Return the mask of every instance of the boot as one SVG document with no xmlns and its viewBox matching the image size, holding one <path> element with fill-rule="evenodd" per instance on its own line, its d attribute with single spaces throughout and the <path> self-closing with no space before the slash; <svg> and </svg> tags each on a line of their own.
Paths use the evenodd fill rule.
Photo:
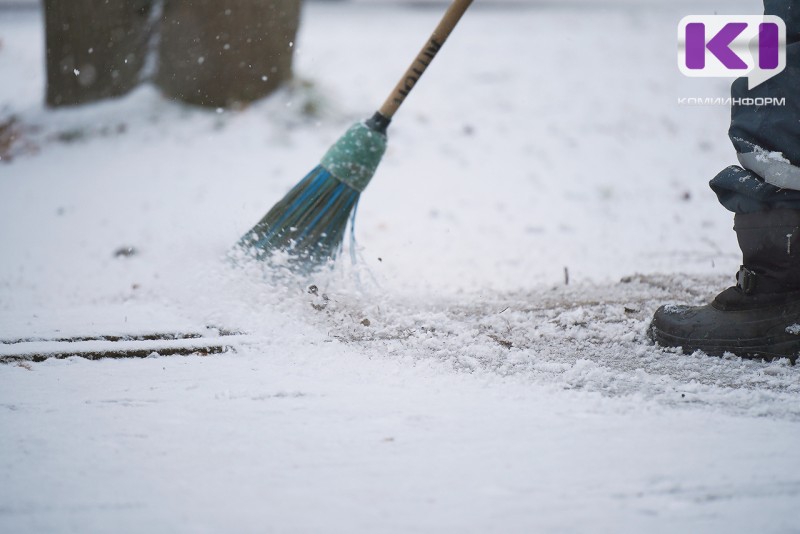
<svg viewBox="0 0 800 534">
<path fill-rule="evenodd" d="M 746 358 L 761 358 L 788 357 L 794 362 L 800 352 L 800 211 L 780 209 L 770 211 L 735 215 L 734 226 L 743 256 L 743 264 L 736 276 L 736 285 L 723 291 L 709 304 L 703 306 L 665 305 L 657 310 L 648 331 L 649 336 L 654 342 L 667 347 L 681 347 L 686 354 L 699 350 L 708 354 L 720 356 L 727 352 Z"/>
</svg>

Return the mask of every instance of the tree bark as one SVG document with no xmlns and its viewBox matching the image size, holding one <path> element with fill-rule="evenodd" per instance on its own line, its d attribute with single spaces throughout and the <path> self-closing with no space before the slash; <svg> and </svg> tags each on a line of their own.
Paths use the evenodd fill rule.
<svg viewBox="0 0 800 534">
<path fill-rule="evenodd" d="M 136 86 L 145 59 L 149 34 L 148 19 L 153 0 L 44 0 L 46 39 L 46 56 L 47 80 L 46 103 L 51 106 L 73 105 L 121 95 L 126 93 Z"/>
<path fill-rule="evenodd" d="M 230 107 L 253 101 L 268 94 L 291 76 L 293 46 L 299 24 L 300 0 L 165 0 L 159 49 L 159 70 L 157 76 L 157 84 L 167 96 L 197 105 L 216 107 Z"/>
</svg>

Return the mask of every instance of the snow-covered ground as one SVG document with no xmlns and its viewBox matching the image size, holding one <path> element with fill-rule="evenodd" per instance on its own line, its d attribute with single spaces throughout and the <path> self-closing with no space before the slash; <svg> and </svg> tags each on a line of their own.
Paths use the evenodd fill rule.
<svg viewBox="0 0 800 534">
<path fill-rule="evenodd" d="M 309 2 L 304 10 L 293 86 L 241 111 L 203 111 L 166 101 L 149 85 L 120 100 L 59 111 L 45 110 L 41 15 L 35 11 L 0 12 L 0 123 L 12 123 L 18 138 L 0 161 L 0 339 L 83 337 L 221 328 L 249 335 L 236 349 L 221 355 L 90 361 L 78 358 L 0 365 L 0 532 L 800 532 L 800 370 L 783 360 L 770 363 L 682 355 L 653 347 L 644 332 L 654 308 L 666 301 L 701 303 L 729 283 L 740 262 L 729 215 L 717 205 L 706 181 L 735 159 L 726 136 L 728 108 L 679 105 L 679 97 L 726 96 L 728 81 L 681 78 L 675 63 L 677 22 L 688 13 L 758 13 L 758 1 L 612 7 L 473 7 L 392 124 L 389 151 L 358 208 L 358 265 L 346 258 L 333 272 L 310 280 L 272 279 L 256 268 L 234 268 L 222 259 L 230 246 L 292 185 L 304 175 L 345 128 L 378 106 L 440 15 L 441 7 Z M 115 255 L 122 247 L 134 247 L 135 255 Z"/>
</svg>

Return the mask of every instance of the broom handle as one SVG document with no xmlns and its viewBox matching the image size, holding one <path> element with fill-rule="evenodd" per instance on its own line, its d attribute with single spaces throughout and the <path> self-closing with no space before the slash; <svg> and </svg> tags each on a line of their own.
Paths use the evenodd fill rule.
<svg viewBox="0 0 800 534">
<path fill-rule="evenodd" d="M 408 95 L 411 90 L 429 65 L 473 0 L 454 0 L 447 10 L 436 28 L 413 62 L 378 111 L 384 118 L 390 120 Z"/>
</svg>

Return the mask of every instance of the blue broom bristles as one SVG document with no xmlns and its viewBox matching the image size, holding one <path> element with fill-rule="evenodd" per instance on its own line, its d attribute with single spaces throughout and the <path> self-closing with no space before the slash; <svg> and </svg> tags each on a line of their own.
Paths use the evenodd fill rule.
<svg viewBox="0 0 800 534">
<path fill-rule="evenodd" d="M 336 257 L 340 251 L 348 219 L 354 219 L 356 206 L 360 196 L 359 192 L 338 179 L 322 166 L 317 166 L 309 173 L 277 203 L 269 211 L 250 231 L 239 240 L 238 245 L 249 256 L 259 260 L 268 260 L 276 250 L 289 252 L 292 263 L 305 269 L 312 269 L 325 264 Z"/>
<path fill-rule="evenodd" d="M 287 263 L 293 271 L 308 272 L 328 263 L 341 252 L 343 237 L 350 218 L 352 228 L 360 195 L 371 179 L 386 149 L 386 128 L 390 121 L 378 112 L 370 120 L 352 125 L 329 149 L 323 157 L 320 164 L 309 173 L 292 189 L 246 234 L 238 242 L 238 248 L 251 258 L 269 261 L 275 265 Z M 275 255 L 283 251 L 286 255 Z"/>
</svg>

